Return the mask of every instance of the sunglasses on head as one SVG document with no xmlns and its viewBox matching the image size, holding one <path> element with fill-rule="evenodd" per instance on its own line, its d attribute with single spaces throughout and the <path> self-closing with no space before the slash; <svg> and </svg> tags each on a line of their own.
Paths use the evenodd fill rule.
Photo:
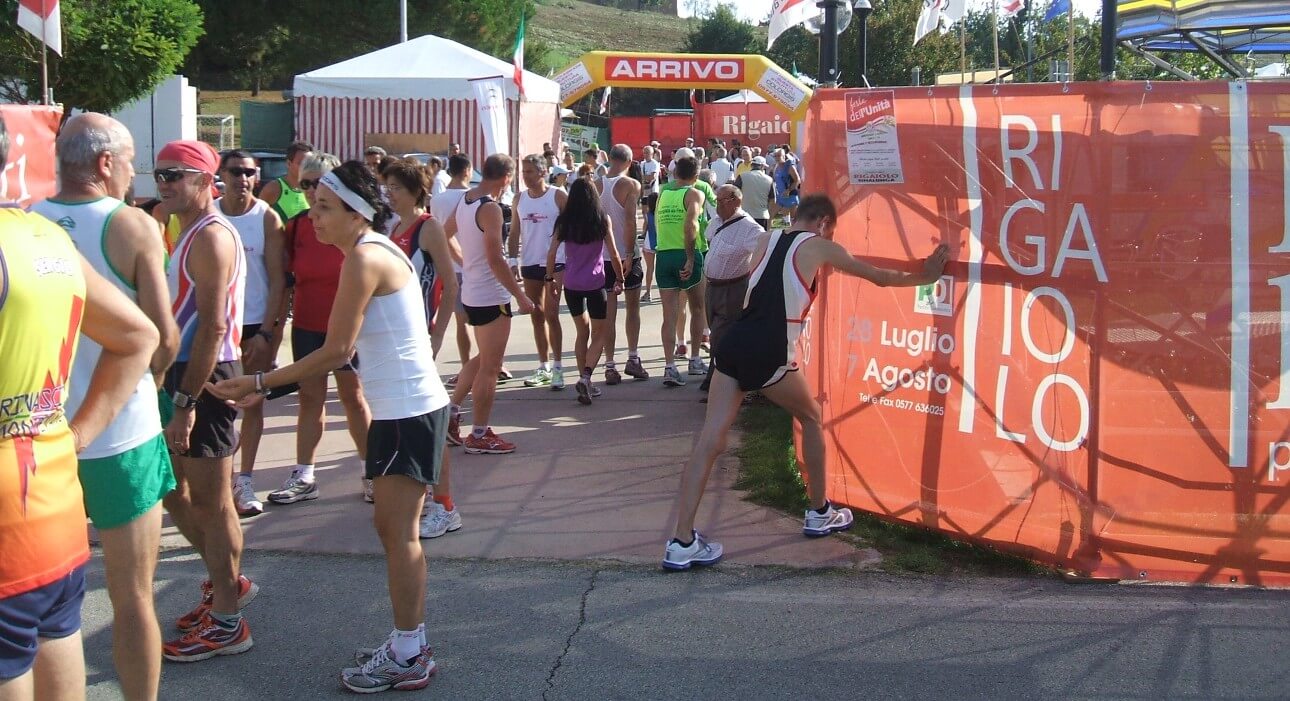
<svg viewBox="0 0 1290 701">
<path fill-rule="evenodd" d="M 235 176 L 254 177 L 258 171 L 256 168 L 232 167 L 227 167 L 226 170 L 230 176 Z"/>
<path fill-rule="evenodd" d="M 301 190 L 309 190 L 314 188 L 319 185 L 320 181 L 319 179 L 301 179 L 299 182 Z"/>
<path fill-rule="evenodd" d="M 195 169 L 181 168 L 169 168 L 154 171 L 154 180 L 158 183 L 173 183 L 180 180 L 188 173 L 204 173 L 205 171 Z"/>
</svg>

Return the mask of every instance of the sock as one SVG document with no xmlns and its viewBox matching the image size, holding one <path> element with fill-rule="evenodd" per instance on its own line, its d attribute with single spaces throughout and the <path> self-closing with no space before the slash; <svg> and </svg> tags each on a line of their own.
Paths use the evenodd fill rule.
<svg viewBox="0 0 1290 701">
<path fill-rule="evenodd" d="M 696 352 L 692 352 L 690 359 L 692 362 L 700 359 L 701 355 L 697 352 L 696 348 Z"/>
<path fill-rule="evenodd" d="M 551 362 L 540 362 L 540 370 L 548 372 L 551 370 Z"/>
<path fill-rule="evenodd" d="M 405 631 L 396 629 L 392 631 L 389 638 L 391 651 L 396 662 L 406 667 L 420 652 L 422 631 L 415 628 L 411 630 Z"/>
<path fill-rule="evenodd" d="M 426 632 L 425 625 L 426 624 L 422 623 L 417 626 L 417 631 L 419 638 L 419 644 L 421 648 L 427 647 Z"/>
<path fill-rule="evenodd" d="M 610 369 L 614 369 L 616 368 L 616 364 L 614 361 L 610 360 L 605 363 L 605 367 L 607 370 Z"/>
<path fill-rule="evenodd" d="M 584 366 L 581 372 L 583 378 L 590 378 L 593 373 L 593 368 L 588 366 Z"/>
<path fill-rule="evenodd" d="M 455 506 L 451 497 L 452 496 L 440 496 L 436 495 L 433 499 L 434 502 L 443 506 L 446 510 L 450 512 L 455 510 Z"/>
<path fill-rule="evenodd" d="M 813 510 L 818 514 L 822 515 L 826 514 L 831 506 L 830 502 L 826 500 L 824 504 L 821 508 Z"/>
<path fill-rule="evenodd" d="M 461 409 L 460 405 L 456 404 L 450 404 L 450 416 L 456 417 L 460 415 Z"/>
<path fill-rule="evenodd" d="M 629 349 L 628 355 L 630 360 L 639 360 L 639 355 L 637 349 Z"/>
<path fill-rule="evenodd" d="M 675 363 L 676 362 L 667 362 L 665 366 L 668 369 L 674 369 L 676 368 Z"/>
<path fill-rule="evenodd" d="M 210 614 L 213 620 L 224 629 L 229 630 L 236 628 L 242 617 L 240 612 L 229 614 L 222 614 L 211 610 Z"/>
<path fill-rule="evenodd" d="M 315 478 L 314 472 L 315 468 L 314 464 L 297 464 L 294 472 L 301 480 L 313 482 Z"/>
<path fill-rule="evenodd" d="M 682 546 L 683 547 L 688 547 L 692 546 L 695 540 L 693 533 L 691 539 L 687 542 L 683 541 L 678 538 L 673 538 L 673 542 Z"/>
<path fill-rule="evenodd" d="M 487 432 L 487 427 L 475 426 L 472 429 L 472 435 L 476 438 L 482 438 Z"/>
<path fill-rule="evenodd" d="M 556 370 L 563 370 L 562 362 L 560 360 L 556 360 L 553 364 L 553 369 Z"/>
<path fill-rule="evenodd" d="M 252 474 L 240 473 L 235 478 L 237 484 L 252 484 Z"/>
</svg>

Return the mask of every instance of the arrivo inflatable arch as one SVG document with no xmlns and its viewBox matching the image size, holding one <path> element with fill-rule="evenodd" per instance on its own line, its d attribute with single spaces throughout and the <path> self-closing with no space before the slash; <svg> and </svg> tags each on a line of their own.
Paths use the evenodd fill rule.
<svg viewBox="0 0 1290 701">
<path fill-rule="evenodd" d="M 812 90 L 775 63 L 758 55 L 642 53 L 594 51 L 587 54 L 553 78 L 560 84 L 562 104 L 567 106 L 600 87 L 626 88 L 750 90 L 761 96 L 798 124 L 804 121 L 811 101 Z"/>
</svg>

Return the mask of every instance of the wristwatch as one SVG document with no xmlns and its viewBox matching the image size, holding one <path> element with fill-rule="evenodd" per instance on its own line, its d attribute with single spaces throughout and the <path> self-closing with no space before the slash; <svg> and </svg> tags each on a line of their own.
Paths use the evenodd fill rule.
<svg viewBox="0 0 1290 701">
<path fill-rule="evenodd" d="M 175 407 L 181 409 L 185 409 L 194 406 L 196 400 L 194 396 L 186 393 L 181 390 L 176 390 L 172 395 L 172 400 Z"/>
</svg>

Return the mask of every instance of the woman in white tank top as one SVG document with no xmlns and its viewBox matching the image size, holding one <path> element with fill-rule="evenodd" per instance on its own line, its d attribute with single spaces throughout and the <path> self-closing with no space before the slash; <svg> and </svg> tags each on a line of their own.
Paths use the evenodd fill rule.
<svg viewBox="0 0 1290 701">
<path fill-rule="evenodd" d="M 448 398 L 435 367 L 419 281 L 406 254 L 380 233 L 391 212 L 381 199 L 375 179 L 360 162 L 350 161 L 322 177 L 310 215 L 320 241 L 334 245 L 346 254 L 324 346 L 296 363 L 268 372 L 226 380 L 206 389 L 226 399 L 254 402 L 271 388 L 327 372 L 347 360 L 357 346 L 363 362 L 359 370 L 373 419 L 367 444 L 366 477 L 374 480 L 375 524 L 387 555 L 395 628 L 388 639 L 360 666 L 342 670 L 342 682 L 353 691 L 370 692 L 423 688 L 435 667 L 425 640 L 424 615 L 426 565 L 419 539 L 418 523 L 427 486 L 435 483 L 448 459 L 445 442 L 448 422 Z"/>
</svg>

